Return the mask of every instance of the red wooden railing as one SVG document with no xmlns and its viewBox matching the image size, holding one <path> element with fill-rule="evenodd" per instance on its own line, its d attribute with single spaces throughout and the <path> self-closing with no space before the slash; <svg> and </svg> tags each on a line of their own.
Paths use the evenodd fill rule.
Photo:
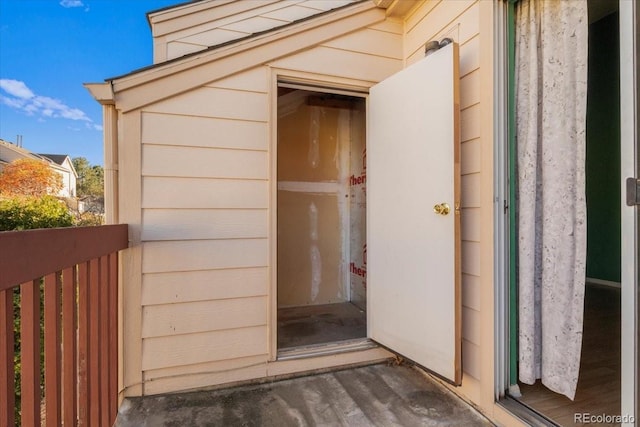
<svg viewBox="0 0 640 427">
<path fill-rule="evenodd" d="M 103 226 L 0 232 L 0 427 L 16 425 L 15 405 L 20 404 L 18 415 L 23 426 L 40 426 L 42 422 L 49 426 L 112 426 L 117 412 L 118 384 L 118 269 L 118 252 L 128 246 L 128 225 Z M 44 367 L 41 366 L 41 310 L 44 317 Z M 20 340 L 20 365 L 16 368 L 14 347 L 17 339 Z M 20 399 L 16 399 L 15 375 L 20 374 Z M 14 295 L 19 287 L 19 313 L 14 311 Z M 20 321 L 19 332 L 14 334 L 14 322 Z M 44 388 L 40 387 L 42 368 L 44 368 Z M 42 288 L 45 296 L 41 302 Z"/>
</svg>

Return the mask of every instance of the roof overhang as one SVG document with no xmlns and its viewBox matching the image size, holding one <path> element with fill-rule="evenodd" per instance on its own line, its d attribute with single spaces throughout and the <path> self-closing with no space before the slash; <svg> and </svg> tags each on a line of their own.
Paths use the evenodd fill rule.
<svg viewBox="0 0 640 427">
<path fill-rule="evenodd" d="M 83 85 L 98 102 L 103 105 L 111 105 L 115 104 L 115 98 L 112 86 L 110 82 L 103 83 L 84 83 Z"/>
</svg>

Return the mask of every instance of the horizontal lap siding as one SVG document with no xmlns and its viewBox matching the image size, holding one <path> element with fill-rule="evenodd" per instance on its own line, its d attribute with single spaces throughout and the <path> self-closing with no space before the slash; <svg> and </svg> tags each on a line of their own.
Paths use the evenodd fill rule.
<svg viewBox="0 0 640 427">
<path fill-rule="evenodd" d="M 179 17 L 154 25 L 154 39 L 155 43 L 154 62 L 160 62 L 194 52 L 257 33 L 275 28 L 354 2 L 354 0 L 288 0 L 284 2 L 276 2 L 269 0 L 244 0 L 238 4 L 231 3 L 200 12 L 198 17 L 199 23 L 195 24 L 193 17 Z"/>
<path fill-rule="evenodd" d="M 253 267 L 251 268 L 237 268 L 210 270 L 146 273 L 142 281 L 143 293 L 142 305 L 146 306 L 212 300 L 240 298 L 266 295 L 268 283 L 268 267 Z"/>
<path fill-rule="evenodd" d="M 376 83 L 401 70 L 403 62 L 402 57 L 402 27 L 393 23 L 379 24 L 334 39 L 314 48 L 274 61 L 270 65 L 277 68 L 357 80 Z"/>
<path fill-rule="evenodd" d="M 146 107 L 142 114 L 142 147 L 141 151 L 142 185 L 142 367 L 146 384 L 144 393 L 154 393 L 181 382 L 174 376 L 187 375 L 184 367 L 214 364 L 226 365 L 227 361 L 244 358 L 266 360 L 267 352 L 269 186 L 268 129 L 269 108 L 267 72 L 264 68 L 256 68 Z"/>
<path fill-rule="evenodd" d="M 144 371 L 148 370 L 239 358 L 267 354 L 267 335 L 264 326 L 257 326 L 226 330 L 148 338 L 143 339 L 142 367 Z"/>
<path fill-rule="evenodd" d="M 178 335 L 221 330 L 266 325 L 267 307 L 266 296 L 255 297 L 202 301 L 180 304 L 171 304 L 148 306 L 143 309 L 143 329 L 142 334 L 143 338 L 147 338 Z"/>
<path fill-rule="evenodd" d="M 406 35 L 404 45 L 404 54 L 408 66 L 424 56 L 424 44 L 430 40 L 440 40 L 445 37 L 450 37 L 460 44 L 460 56 L 461 148 L 461 201 L 462 268 L 463 372 L 463 386 L 469 389 L 476 388 L 480 375 L 481 348 L 480 319 L 480 209 L 481 139 L 480 69 L 479 42 L 479 2 L 472 0 L 428 2 L 408 17 L 405 23 Z"/>
</svg>

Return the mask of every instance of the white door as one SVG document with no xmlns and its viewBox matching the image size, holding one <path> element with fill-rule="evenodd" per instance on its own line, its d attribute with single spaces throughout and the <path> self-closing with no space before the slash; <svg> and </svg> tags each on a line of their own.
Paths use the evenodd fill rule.
<svg viewBox="0 0 640 427">
<path fill-rule="evenodd" d="M 373 87 L 369 99 L 367 158 L 367 287 L 368 334 L 370 338 L 456 384 L 461 381 L 461 330 L 459 206 L 459 144 L 458 45 L 451 43 Z"/>
<path fill-rule="evenodd" d="M 620 89 L 621 135 L 621 192 L 622 196 L 621 221 L 621 338 L 622 342 L 621 355 L 622 370 L 621 411 L 622 416 L 635 416 L 635 423 L 628 418 L 623 420 L 622 426 L 640 425 L 638 409 L 640 396 L 638 392 L 638 317 L 638 256 L 638 243 L 640 231 L 638 221 L 638 206 L 628 206 L 626 202 L 626 178 L 640 178 L 638 174 L 640 160 L 638 148 L 638 77 L 637 71 L 638 29 L 640 11 L 636 2 L 620 1 L 619 7 L 620 25 Z"/>
</svg>

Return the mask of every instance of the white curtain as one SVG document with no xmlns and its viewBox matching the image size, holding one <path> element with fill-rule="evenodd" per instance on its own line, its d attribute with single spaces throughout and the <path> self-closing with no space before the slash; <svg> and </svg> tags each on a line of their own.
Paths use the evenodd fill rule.
<svg viewBox="0 0 640 427">
<path fill-rule="evenodd" d="M 586 248 L 585 155 L 588 25 L 586 0 L 521 0 L 516 5 L 516 107 L 518 191 L 519 273 L 519 380 L 532 385 L 538 378 L 550 389 L 573 399 L 577 386 L 582 341 Z"/>
</svg>

